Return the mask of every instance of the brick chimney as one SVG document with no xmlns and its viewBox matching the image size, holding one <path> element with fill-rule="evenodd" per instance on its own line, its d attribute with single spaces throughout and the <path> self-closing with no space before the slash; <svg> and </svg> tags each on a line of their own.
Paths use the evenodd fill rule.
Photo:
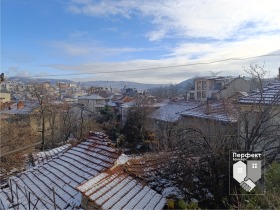
<svg viewBox="0 0 280 210">
<path fill-rule="evenodd" d="M 278 78 L 280 81 L 280 68 L 279 66 L 278 73 Z"/>
<path fill-rule="evenodd" d="M 24 102 L 23 101 L 19 101 L 17 104 L 17 108 L 18 110 L 24 107 Z"/>
</svg>

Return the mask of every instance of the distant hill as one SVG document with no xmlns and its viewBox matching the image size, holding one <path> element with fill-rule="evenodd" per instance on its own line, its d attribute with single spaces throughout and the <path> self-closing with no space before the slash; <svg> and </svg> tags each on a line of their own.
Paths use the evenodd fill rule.
<svg viewBox="0 0 280 210">
<path fill-rule="evenodd" d="M 124 81 L 91 81 L 87 82 L 81 82 L 82 85 L 87 86 L 97 86 L 106 87 L 111 88 L 109 87 L 120 89 L 125 88 L 123 87 L 130 88 L 135 88 L 139 90 L 146 90 L 152 88 L 163 86 L 167 86 L 164 84 L 150 84 L 140 83 Z"/>
<path fill-rule="evenodd" d="M 126 88 L 136 88 L 139 90 L 146 90 L 152 88 L 163 86 L 167 86 L 164 84 L 149 84 L 133 82 L 123 81 L 95 81 L 79 82 L 75 82 L 71 80 L 61 79 L 38 78 L 19 77 L 9 77 L 8 80 L 19 81 L 26 83 L 33 83 L 35 82 L 40 83 L 45 82 L 49 82 L 53 85 L 57 83 L 58 82 L 72 83 L 81 85 L 87 87 L 93 86 L 113 88 L 121 89 L 125 87 L 123 86 L 126 86 Z"/>
<path fill-rule="evenodd" d="M 71 80 L 61 79 L 56 79 L 40 78 L 34 78 L 22 77 L 17 76 L 13 77 L 9 77 L 8 80 L 18 81 L 26 83 L 34 83 L 34 82 L 36 83 L 49 82 L 54 85 L 55 84 L 58 82 L 72 83 L 76 83 Z"/>
<path fill-rule="evenodd" d="M 194 79 L 195 78 L 192 78 L 185 80 L 177 84 L 177 86 L 181 89 L 185 89 L 190 86 L 193 85 Z"/>
</svg>

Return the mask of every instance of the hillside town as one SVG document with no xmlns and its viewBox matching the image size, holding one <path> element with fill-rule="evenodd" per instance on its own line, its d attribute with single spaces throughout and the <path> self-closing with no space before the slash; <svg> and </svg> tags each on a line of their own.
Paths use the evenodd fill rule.
<svg viewBox="0 0 280 210">
<path fill-rule="evenodd" d="M 249 209 L 280 210 L 280 20 L 280 0 L 243 1 L 207 0 L 0 0 L 0 206 L 0 210 L 154 210 Z"/>
<path fill-rule="evenodd" d="M 280 98 L 280 70 L 277 78 L 265 79 L 260 77 L 261 68 L 251 65 L 251 77 L 211 76 L 201 76 L 192 78 L 187 86 L 180 89 L 177 85 L 172 85 L 139 91 L 135 88 L 125 86 L 121 89 L 95 86 L 82 86 L 76 83 L 55 82 L 26 82 L 9 80 L 3 76 L 0 84 L 1 148 L 1 176 L 0 209 L 175 209 L 220 208 L 237 208 L 248 205 L 242 200 L 238 202 L 227 194 L 229 181 L 239 191 L 238 184 L 229 178 L 228 165 L 228 151 L 241 149 L 252 152 L 261 150 L 266 153 L 265 164 L 277 163 L 279 173 L 280 149 L 280 112 L 279 108 Z M 279 202 L 276 191 L 268 185 L 266 190 Z M 166 97 L 161 97 L 160 92 L 165 92 Z M 277 172 L 267 169 L 267 174 Z M 270 206 L 269 202 L 263 204 Z"/>
</svg>

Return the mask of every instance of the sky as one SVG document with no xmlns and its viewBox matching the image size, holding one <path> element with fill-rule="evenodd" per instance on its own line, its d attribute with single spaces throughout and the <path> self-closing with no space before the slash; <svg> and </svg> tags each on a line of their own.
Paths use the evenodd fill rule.
<svg viewBox="0 0 280 210">
<path fill-rule="evenodd" d="M 267 77 L 276 77 L 280 63 L 280 4 L 278 0 L 214 0 L 86 0 L 1 0 L 1 70 L 7 77 L 12 76 L 43 77 L 61 79 L 71 79 L 75 81 L 103 80 L 110 81 L 128 81 L 157 84 L 178 83 L 191 77 L 209 75 L 215 73 L 222 76 L 246 76 L 244 69 L 249 69 L 251 64 L 263 66 L 267 72 Z"/>
</svg>

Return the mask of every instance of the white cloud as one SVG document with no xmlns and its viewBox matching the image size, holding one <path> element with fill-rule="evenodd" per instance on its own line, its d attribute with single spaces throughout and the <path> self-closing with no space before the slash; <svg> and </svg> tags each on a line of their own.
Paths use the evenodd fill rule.
<svg viewBox="0 0 280 210">
<path fill-rule="evenodd" d="M 167 83 L 177 83 L 197 75 L 209 75 L 210 71 L 215 72 L 222 71 L 221 75 L 229 75 L 233 76 L 244 75 L 243 67 L 249 67 L 250 63 L 256 63 L 261 65 L 266 62 L 265 68 L 270 72 L 270 76 L 276 76 L 279 63 L 277 57 L 267 57 L 236 61 L 231 61 L 214 63 L 210 65 L 192 65 L 188 66 L 188 64 L 196 63 L 189 60 L 184 57 L 177 57 L 177 58 L 157 60 L 132 60 L 125 62 L 102 62 L 73 65 L 59 64 L 46 65 L 51 68 L 58 70 L 70 71 L 72 72 L 77 71 L 81 73 L 92 73 L 84 76 L 80 75 L 79 78 L 84 78 L 84 80 L 99 80 L 122 81 L 132 81 L 136 82 L 160 84 Z M 163 68 L 155 69 L 158 67 L 166 67 L 168 68 Z M 176 66 L 174 67 L 168 67 L 169 66 Z M 140 70 L 142 69 L 148 69 L 146 70 Z"/>
<path fill-rule="evenodd" d="M 84 79 L 107 80 L 125 80 L 149 83 L 160 83 L 179 82 L 197 74 L 204 75 L 211 71 L 215 72 L 222 71 L 223 75 L 244 75 L 242 67 L 247 67 L 253 62 L 261 65 L 266 62 L 265 68 L 271 71 L 270 76 L 276 76 L 279 65 L 279 57 L 264 57 L 239 61 L 231 61 L 216 63 L 209 65 L 200 65 L 158 69 L 156 70 L 124 72 L 106 73 L 121 70 L 130 70 L 165 66 L 180 65 L 213 61 L 231 58 L 242 58 L 272 53 L 280 51 L 280 5 L 278 0 L 260 0 L 256 1 L 250 0 L 236 0 L 232 1 L 224 0 L 140 0 L 105 0 L 101 1 L 85 0 L 73 0 L 67 9 L 73 13 L 101 17 L 116 16 L 131 18 L 137 15 L 141 17 L 143 21 L 148 21 L 155 26 L 145 36 L 151 41 L 163 40 L 168 37 L 180 38 L 180 42 L 170 49 L 170 53 L 163 55 L 161 60 L 129 60 L 125 62 L 98 62 L 82 63 L 74 65 L 60 64 L 47 65 L 54 69 L 72 71 L 77 70 L 82 73 L 89 72 L 99 72 L 93 76 L 86 75 Z M 80 55 L 100 54 L 108 55 L 139 51 L 147 49 L 101 47 L 94 43 L 72 42 L 56 42 L 56 47 L 73 56 Z"/>
<path fill-rule="evenodd" d="M 280 46 L 275 43 L 280 43 L 280 36 L 276 35 L 260 35 L 246 39 L 228 42 L 223 41 L 204 43 L 186 43 L 178 44 L 172 51 L 168 56 L 174 57 L 179 56 L 184 56 L 187 58 L 192 59 L 193 55 L 198 55 L 198 59 L 211 60 L 215 59 L 236 58 L 241 58 L 260 55 L 267 54 L 280 49 Z"/>
<path fill-rule="evenodd" d="M 64 53 L 71 56 L 83 56 L 88 55 L 93 56 L 95 55 L 103 57 L 108 57 L 113 55 L 117 55 L 123 53 L 133 52 L 137 52 L 145 50 L 149 50 L 150 49 L 138 48 L 128 48 L 130 47 L 116 48 L 104 47 L 97 44 L 93 42 L 83 42 L 63 41 L 52 41 L 51 46 L 57 49 L 59 49 Z"/>
<path fill-rule="evenodd" d="M 89 0 L 87 1 L 73 1 L 69 7 L 69 11 L 75 13 L 80 13 L 95 16 L 101 16 L 120 15 L 129 19 L 132 14 L 139 14 L 146 17 L 150 17 L 152 22 L 156 27 L 157 31 L 149 32 L 150 36 L 149 39 L 153 41 L 157 39 L 163 39 L 164 31 L 184 37 L 197 37 L 212 38 L 221 40 L 225 39 L 234 38 L 237 36 L 255 35 L 255 33 L 259 33 L 279 31 L 280 27 L 280 5 L 278 0 L 260 0 L 256 1 L 250 0 L 245 1 L 241 0 L 230 1 L 226 0 L 205 0 L 201 1 L 195 0 L 145 0 L 141 1 L 133 0 L 119 0 L 121 1 L 107 0 L 98 2 Z"/>
</svg>

